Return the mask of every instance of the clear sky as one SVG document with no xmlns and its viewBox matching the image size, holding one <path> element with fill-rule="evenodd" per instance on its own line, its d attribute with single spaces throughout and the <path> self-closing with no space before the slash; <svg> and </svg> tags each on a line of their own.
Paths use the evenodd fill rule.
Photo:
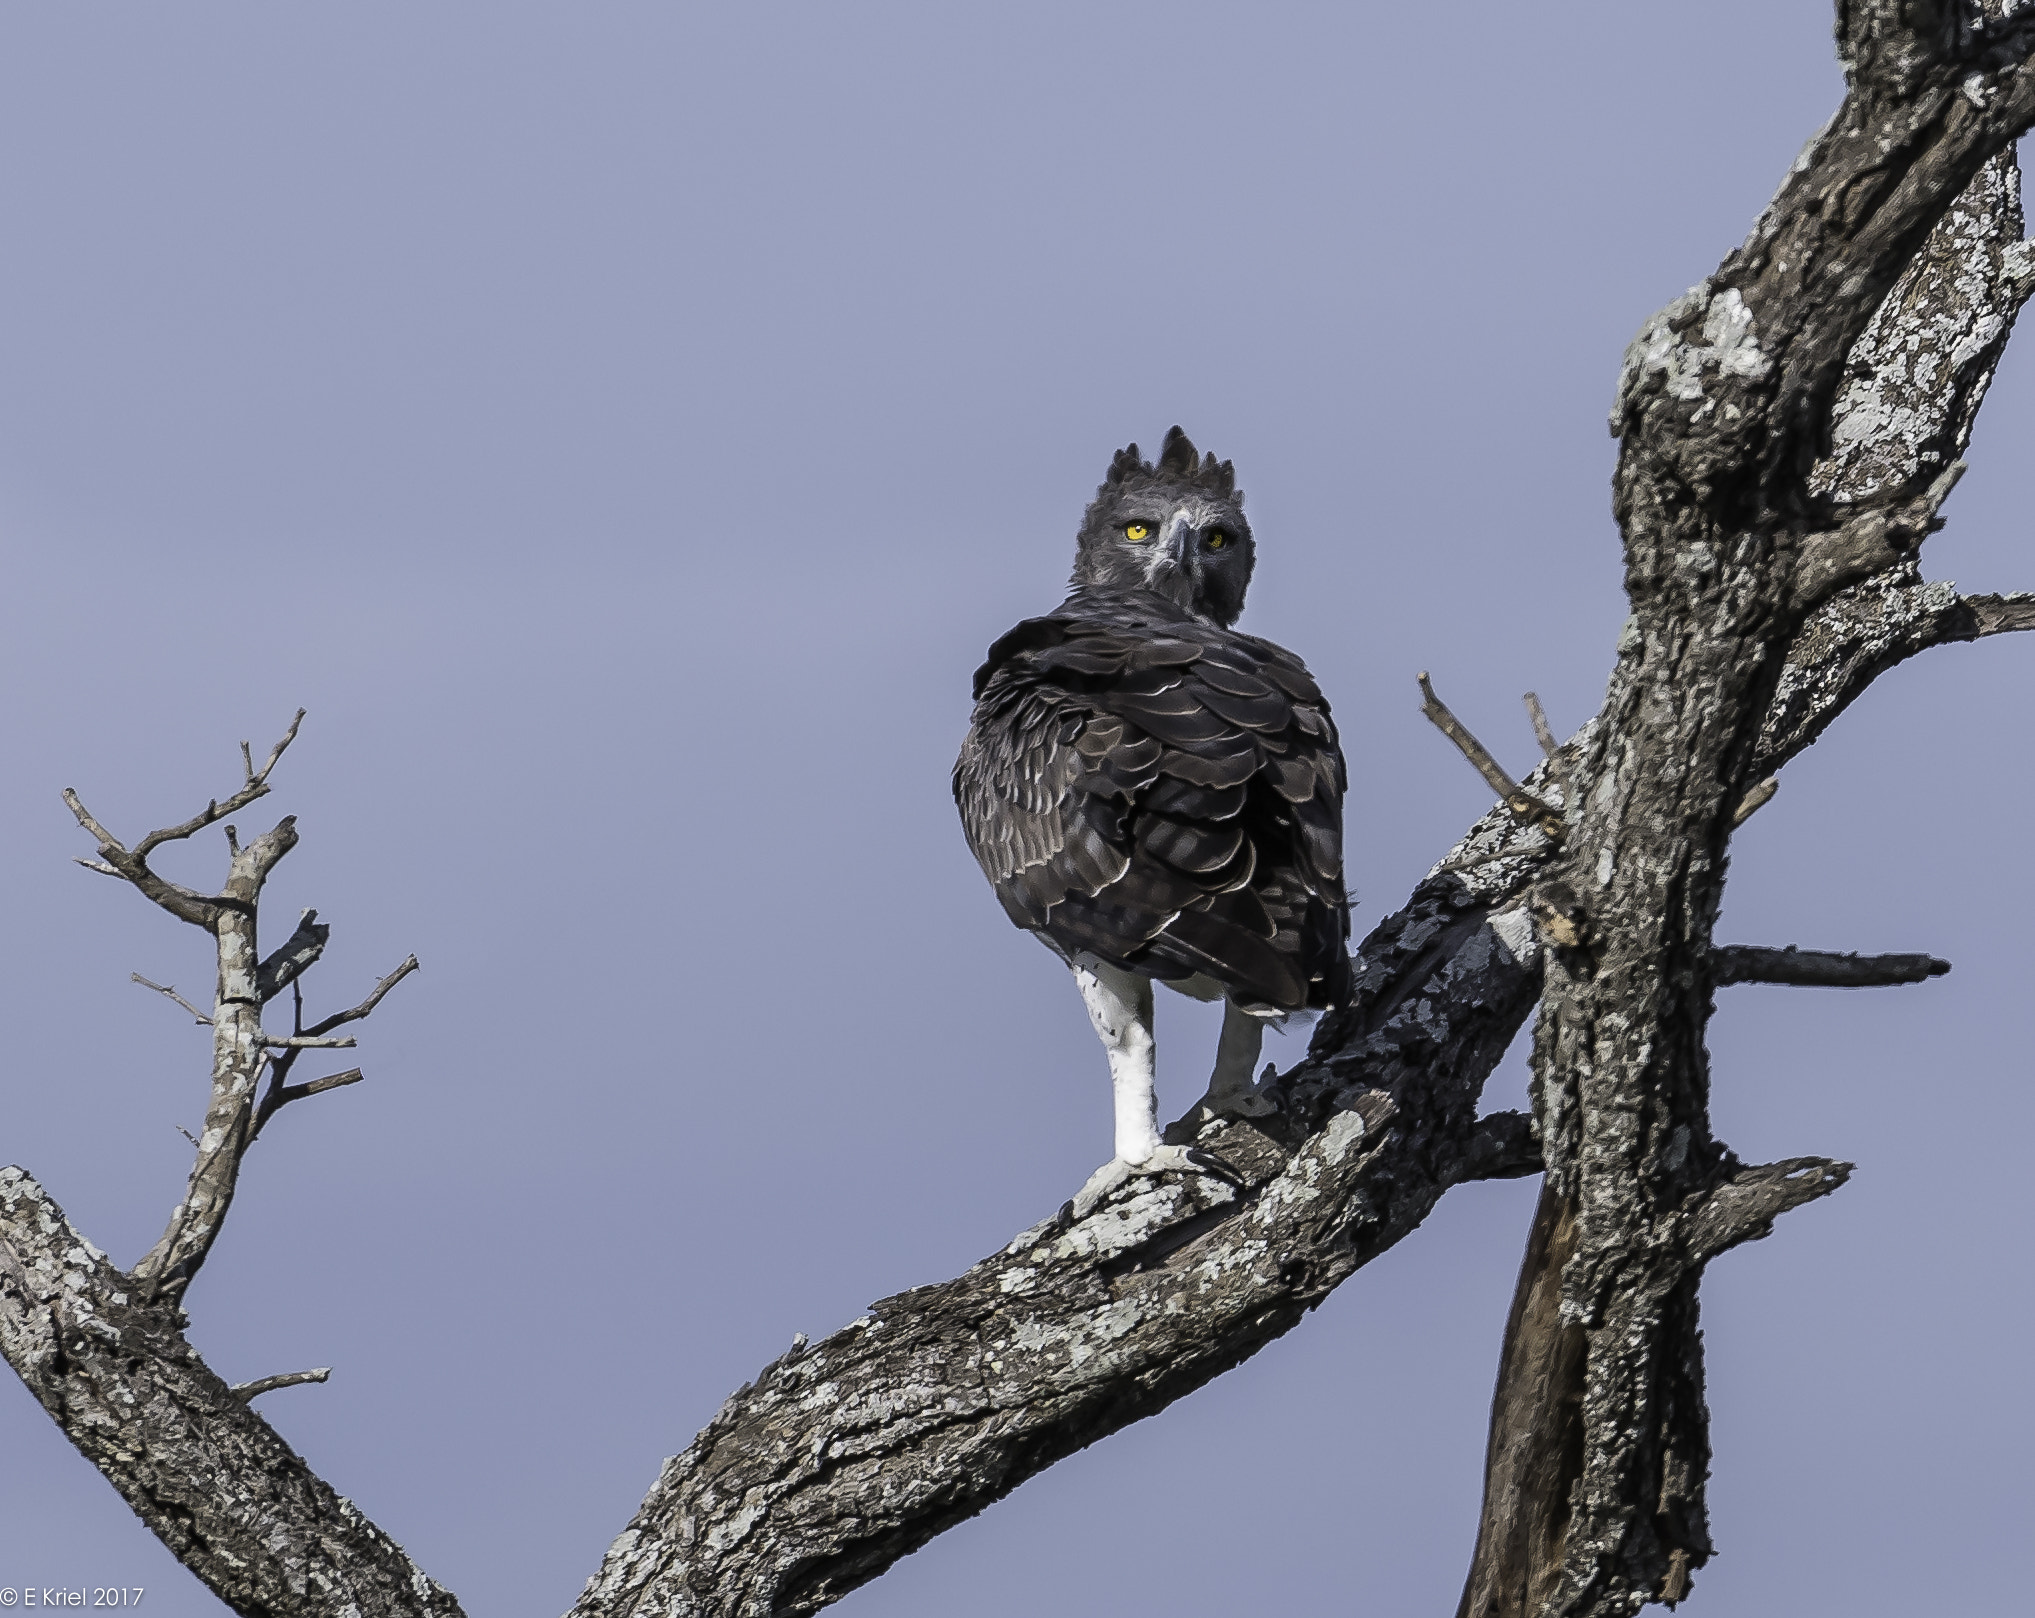
<svg viewBox="0 0 2035 1618">
<path fill-rule="evenodd" d="M 566 1607 L 667 1457 L 796 1332 L 827 1333 L 882 1295 L 955 1273 L 1066 1198 L 1110 1149 L 1106 1068 L 1064 969 L 1005 919 L 962 844 L 946 782 L 982 649 L 1061 595 L 1077 516 L 1117 446 L 1178 423 L 1237 466 L 1260 545 L 1247 629 L 1299 649 L 1334 701 L 1352 764 L 1348 835 L 1361 930 L 1392 909 L 1489 797 L 1417 708 L 1416 670 L 1516 767 L 1534 751 L 1518 695 L 1535 688 L 1564 731 L 1595 710 L 1622 615 L 1604 417 L 1624 342 L 1735 243 L 1839 92 L 1825 3 L 1110 5 L 16 4 L 0 7 L 0 753 L 0 879 L 6 884 L 0 1142 L 122 1263 L 146 1249 L 181 1189 L 208 1064 L 202 1032 L 127 976 L 207 988 L 205 939 L 69 860 L 90 851 L 57 796 L 70 784 L 119 832 L 175 821 L 236 784 L 237 747 L 311 711 L 263 814 L 299 813 L 304 840 L 271 887 L 272 938 L 307 904 L 335 926 L 313 1009 L 350 1004 L 409 950 L 424 961 L 364 1032 L 365 1084 L 291 1108 L 258 1143 L 226 1234 L 190 1297 L 196 1343 L 231 1380 L 330 1363 L 333 1381 L 263 1400 L 287 1439 L 479 1614 L 534 1618 Z M 2030 1426 L 2025 1178 L 2035 1040 L 2027 727 L 2035 638 L 1941 651 L 1891 676 L 1802 761 L 1738 841 L 1725 938 L 1948 956 L 1950 978 L 1902 991 L 1726 990 L 1713 1033 L 1718 1131 L 1749 1160 L 1819 1152 L 1858 1161 L 1853 1184 L 1716 1266 L 1705 1289 L 1720 1554 L 1695 1599 L 1715 1614 L 2006 1612 L 2025 1591 Z M 842 1606 L 887 1617 L 1452 1611 L 1473 1531 L 1490 1378 L 1533 1185 L 1468 1187 L 1286 1339 L 1175 1409 L 1054 1469 Z M 0 1389 L 0 1584 L 143 1584 L 155 1618 L 219 1613 L 10 1378 Z M 1972 589 L 2035 587 L 2028 533 L 2035 370 L 2011 351 L 1930 567 Z M 1161 1008 L 1161 1096 L 1184 1104 L 1205 1082 L 1213 1019 L 1175 999 Z M 205 839 L 163 864 L 210 886 L 224 853 Z M 1516 1050 L 1492 1100 L 1523 1094 Z"/>
</svg>

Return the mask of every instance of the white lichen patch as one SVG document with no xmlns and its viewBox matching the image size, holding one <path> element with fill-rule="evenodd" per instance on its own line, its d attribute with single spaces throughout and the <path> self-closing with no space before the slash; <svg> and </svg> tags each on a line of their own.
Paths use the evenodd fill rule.
<svg viewBox="0 0 2035 1618">
<path fill-rule="evenodd" d="M 1810 487 L 1840 503 L 1865 501 L 1928 475 L 1960 453 L 2026 287 L 2018 231 L 2018 175 L 2009 163 L 1995 159 L 1947 213 L 1886 298 L 1853 348 L 1832 413 L 1832 451 L 1811 473 Z"/>
<path fill-rule="evenodd" d="M 1759 345 L 1752 312 L 1736 288 L 1728 287 L 1716 292 L 1707 279 L 1653 315 L 1629 347 L 1623 361 L 1611 417 L 1612 432 L 1622 432 L 1625 414 L 1638 394 L 1657 385 L 1668 397 L 1687 402 L 1705 402 L 1706 382 L 1719 378 L 1763 379 L 1772 372 L 1772 361 Z M 1690 336 L 1700 321 L 1700 341 Z"/>
<path fill-rule="evenodd" d="M 1509 961 L 1514 964 L 1531 965 L 1538 955 L 1538 939 L 1530 914 L 1525 906 L 1519 905 L 1498 912 L 1490 917 L 1487 923 L 1488 928 Z"/>
</svg>

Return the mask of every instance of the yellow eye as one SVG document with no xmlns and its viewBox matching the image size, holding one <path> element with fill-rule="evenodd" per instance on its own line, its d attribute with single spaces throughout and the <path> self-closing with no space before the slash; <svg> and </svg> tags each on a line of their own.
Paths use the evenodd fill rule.
<svg viewBox="0 0 2035 1618">
<path fill-rule="evenodd" d="M 1123 530 L 1126 539 L 1132 542 L 1140 542 L 1149 537 L 1152 531 L 1148 524 L 1141 522 L 1133 522 L 1126 525 Z"/>
<path fill-rule="evenodd" d="M 1206 544 L 1209 549 L 1222 549 L 1230 543 L 1230 536 L 1224 531 L 1218 529 L 1213 531 L 1207 536 Z"/>
</svg>

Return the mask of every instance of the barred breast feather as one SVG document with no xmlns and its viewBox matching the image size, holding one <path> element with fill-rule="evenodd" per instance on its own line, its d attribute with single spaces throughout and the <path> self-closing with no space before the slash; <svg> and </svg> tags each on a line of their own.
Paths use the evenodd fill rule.
<svg viewBox="0 0 2035 1618">
<path fill-rule="evenodd" d="M 1080 589 L 1052 614 L 1024 621 L 996 642 L 975 678 L 976 709 L 954 773 L 954 790 L 969 845 L 1010 917 L 1070 959 L 1084 954 L 1164 980 L 1207 975 L 1247 1009 L 1288 1011 L 1334 1004 L 1346 988 L 1348 924 L 1341 851 L 1345 766 L 1327 704 L 1300 660 L 1282 647 L 1205 622 L 1151 592 Z"/>
</svg>

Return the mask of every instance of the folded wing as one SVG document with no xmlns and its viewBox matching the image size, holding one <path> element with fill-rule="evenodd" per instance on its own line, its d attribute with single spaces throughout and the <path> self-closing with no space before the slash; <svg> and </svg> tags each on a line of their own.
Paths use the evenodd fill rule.
<svg viewBox="0 0 2035 1618">
<path fill-rule="evenodd" d="M 1341 811 L 1347 776 L 1328 707 L 1300 660 L 1280 647 L 1196 620 L 1163 600 L 1077 592 L 1057 613 L 1021 624 L 997 643 L 976 679 L 976 711 L 955 772 L 955 793 L 970 846 L 1011 918 L 1069 957 L 1085 953 L 1165 980 L 1208 975 L 1238 1002 L 1271 1011 L 1332 1004 L 1345 987 L 1347 916 L 1341 857 Z"/>
</svg>

